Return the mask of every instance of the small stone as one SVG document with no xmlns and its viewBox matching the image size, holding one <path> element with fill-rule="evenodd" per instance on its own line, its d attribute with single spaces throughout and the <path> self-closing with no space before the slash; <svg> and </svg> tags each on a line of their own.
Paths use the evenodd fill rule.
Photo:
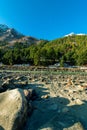
<svg viewBox="0 0 87 130">
<path fill-rule="evenodd" d="M 48 95 L 45 95 L 41 96 L 41 98 L 48 99 L 50 97 Z"/>
<path fill-rule="evenodd" d="M 52 128 L 48 127 L 39 129 L 37 130 L 54 130 Z"/>
<path fill-rule="evenodd" d="M 66 107 L 65 106 L 62 110 L 63 113 L 65 113 L 69 111 L 70 110 Z"/>
<path fill-rule="evenodd" d="M 79 99 L 76 99 L 75 103 L 76 101 L 76 104 L 81 105 L 84 103 Z"/>
</svg>

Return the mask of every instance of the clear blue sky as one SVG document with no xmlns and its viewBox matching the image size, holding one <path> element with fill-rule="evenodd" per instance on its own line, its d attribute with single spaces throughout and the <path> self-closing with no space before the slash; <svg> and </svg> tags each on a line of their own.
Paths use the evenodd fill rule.
<svg viewBox="0 0 87 130">
<path fill-rule="evenodd" d="M 12 27 L 19 31 L 20 32 L 26 35 L 32 36 L 38 38 L 51 40 L 65 35 L 72 32 L 77 33 L 87 33 L 87 0 L 0 0 L 0 23 L 5 24 L 6 24 L 10 27 Z"/>
</svg>

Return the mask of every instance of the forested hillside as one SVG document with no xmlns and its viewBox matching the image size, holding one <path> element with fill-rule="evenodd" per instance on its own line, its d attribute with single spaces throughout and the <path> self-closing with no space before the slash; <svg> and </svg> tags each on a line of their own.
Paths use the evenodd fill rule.
<svg viewBox="0 0 87 130">
<path fill-rule="evenodd" d="M 57 63 L 59 62 L 61 66 L 64 66 L 64 63 L 66 63 L 70 65 L 86 65 L 87 63 L 87 35 L 71 35 L 73 36 L 69 36 L 57 39 L 49 42 L 44 40 L 42 41 L 38 44 L 33 44 L 29 46 L 27 46 L 27 43 L 23 44 L 24 43 L 17 43 L 12 47 L 8 48 L 4 48 L 4 44 L 6 45 L 7 44 L 8 46 L 8 43 L 5 43 L 1 44 L 0 55 L 0 61 L 4 63 L 5 64 L 11 64 L 9 65 L 17 64 L 28 63 L 34 65 L 43 65 L 45 66 Z"/>
</svg>

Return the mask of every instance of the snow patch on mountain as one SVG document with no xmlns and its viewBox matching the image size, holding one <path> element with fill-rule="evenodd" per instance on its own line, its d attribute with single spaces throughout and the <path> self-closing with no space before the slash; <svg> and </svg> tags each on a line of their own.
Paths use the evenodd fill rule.
<svg viewBox="0 0 87 130">
<path fill-rule="evenodd" d="M 75 35 L 81 35 L 79 36 L 83 35 L 87 35 L 83 33 L 80 33 Z"/>
<path fill-rule="evenodd" d="M 76 35 L 81 36 L 85 35 L 87 34 L 83 33 L 76 34 L 73 32 L 70 33 L 64 36 L 65 37 Z"/>
</svg>

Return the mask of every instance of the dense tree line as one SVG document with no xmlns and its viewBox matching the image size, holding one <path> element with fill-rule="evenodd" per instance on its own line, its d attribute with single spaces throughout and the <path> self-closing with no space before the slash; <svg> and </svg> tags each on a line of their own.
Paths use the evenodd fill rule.
<svg viewBox="0 0 87 130">
<path fill-rule="evenodd" d="M 48 42 L 44 41 L 38 44 L 33 44 L 29 46 L 27 46 L 27 43 L 25 44 L 16 43 L 14 46 L 15 47 L 7 48 L 2 48 L 1 46 L 0 53 L 0 61 L 4 63 L 5 64 L 11 65 L 15 64 L 19 64 L 26 63 L 34 65 L 43 65 L 45 66 L 53 64 L 59 62 L 61 66 L 64 66 L 64 63 L 66 63 L 70 65 L 86 65 L 87 63 L 87 36 L 78 36 L 75 35 L 67 37 L 57 39 L 53 41 Z"/>
</svg>

